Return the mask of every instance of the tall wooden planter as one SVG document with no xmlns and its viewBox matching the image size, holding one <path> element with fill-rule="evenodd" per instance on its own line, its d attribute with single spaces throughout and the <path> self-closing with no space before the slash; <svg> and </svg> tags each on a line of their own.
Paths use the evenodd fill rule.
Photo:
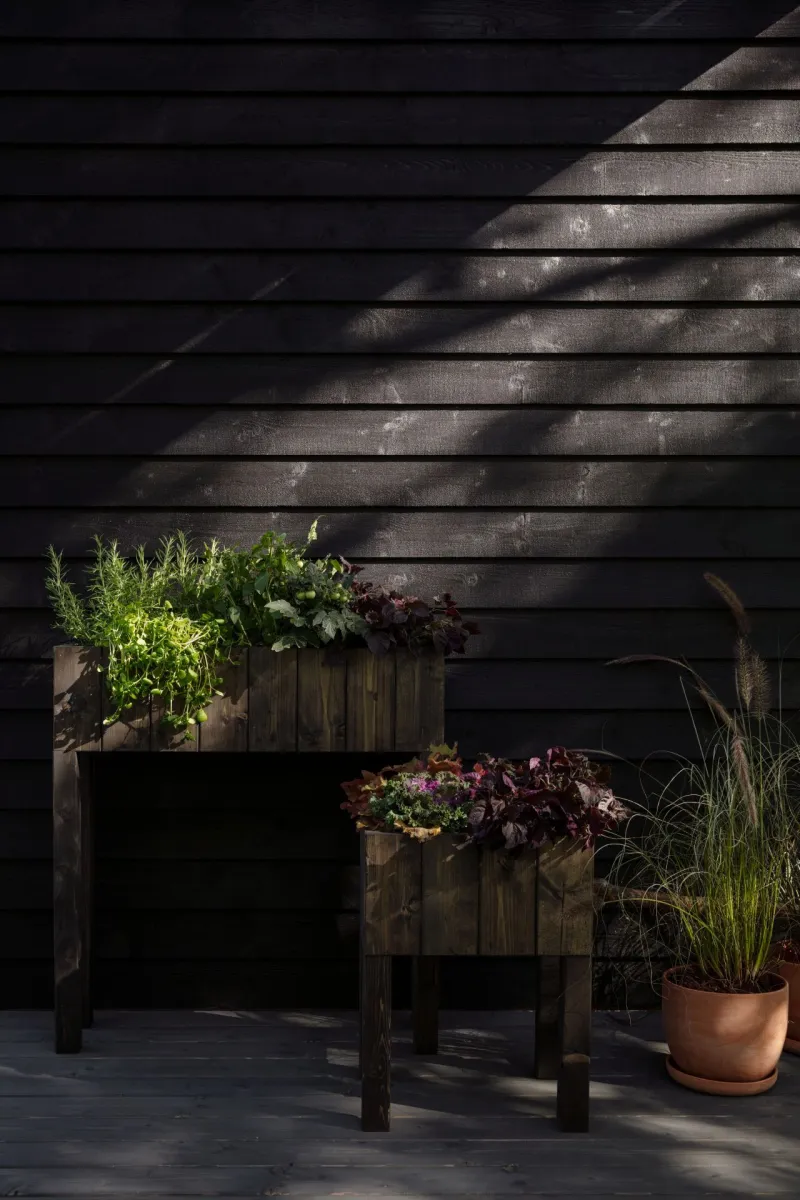
<svg viewBox="0 0 800 1200">
<path fill-rule="evenodd" d="M 162 732 L 158 705 L 146 706 L 111 726 L 103 727 L 103 715 L 109 711 L 98 666 L 102 661 L 101 650 L 69 645 L 54 648 L 54 743 L 53 760 L 55 1040 L 57 1052 L 79 1052 L 83 1031 L 92 1021 L 91 969 L 93 836 L 91 773 L 84 768 L 87 754 L 118 752 L 330 752 L 334 751 L 415 753 L 444 739 L 444 666 L 442 657 L 431 653 L 415 657 L 403 652 L 378 659 L 366 649 L 339 651 L 283 651 L 255 648 L 243 652 L 224 669 L 224 694 L 210 705 L 207 722 L 196 728 L 194 742 Z"/>
<path fill-rule="evenodd" d="M 566 842 L 515 857 L 471 847 L 457 847 L 449 835 L 441 835 L 421 844 L 401 834 L 364 832 L 361 845 L 361 1030 L 362 1128 L 368 1131 L 386 1131 L 390 1124 L 390 1036 L 392 955 L 410 955 L 414 961 L 414 1047 L 420 1053 L 436 1053 L 438 960 L 442 956 L 536 956 L 539 961 L 539 983 L 536 1006 L 534 1071 L 539 1078 L 557 1078 L 557 1116 L 563 1130 L 582 1131 L 588 1129 L 591 1004 L 591 956 L 593 932 L 592 857 Z"/>
</svg>

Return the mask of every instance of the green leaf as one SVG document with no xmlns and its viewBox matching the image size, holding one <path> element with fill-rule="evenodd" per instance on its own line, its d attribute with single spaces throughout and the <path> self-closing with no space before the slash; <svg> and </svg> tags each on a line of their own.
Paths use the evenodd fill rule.
<svg viewBox="0 0 800 1200">
<path fill-rule="evenodd" d="M 266 589 L 269 581 L 269 577 L 267 573 L 263 573 L 255 579 L 253 587 L 260 596 Z"/>
<path fill-rule="evenodd" d="M 279 599 L 268 602 L 264 607 L 269 611 L 278 613 L 288 617 L 293 618 L 297 616 L 297 611 L 294 606 L 284 599 Z"/>
</svg>

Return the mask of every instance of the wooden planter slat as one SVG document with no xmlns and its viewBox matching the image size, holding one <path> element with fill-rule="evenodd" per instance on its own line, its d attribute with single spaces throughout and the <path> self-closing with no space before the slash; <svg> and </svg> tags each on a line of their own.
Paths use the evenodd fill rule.
<svg viewBox="0 0 800 1200">
<path fill-rule="evenodd" d="M 313 650 L 300 650 L 298 654 L 298 692 L 297 749 L 303 751 L 325 752 L 344 751 L 346 744 L 346 684 L 347 666 L 345 654 L 324 656 Z"/>
<path fill-rule="evenodd" d="M 207 720 L 196 728 L 200 752 L 245 752 L 248 748 L 248 654 L 240 653 L 220 668 L 219 674 L 222 680 L 219 688 L 223 693 L 207 707 Z"/>
<path fill-rule="evenodd" d="M 426 956 L 471 955 L 478 953 L 478 929 L 474 917 L 478 902 L 479 876 L 479 856 L 476 847 L 455 848 L 450 838 L 440 835 L 421 845 L 421 861 L 422 920 L 419 953 Z"/>
<path fill-rule="evenodd" d="M 249 649 L 249 748 L 254 751 L 279 752 L 296 751 L 298 744 L 297 718 L 298 714 L 298 653 L 295 649 L 277 653 L 265 647 Z"/>
<path fill-rule="evenodd" d="M 88 904 L 91 886 L 84 877 L 83 865 L 90 857 L 91 839 L 88 812 L 87 774 L 80 771 L 79 751 L 98 751 L 102 743 L 102 717 L 100 676 L 97 671 L 101 656 L 99 650 L 72 648 L 69 654 L 56 654 L 54 668 L 53 850 L 54 862 L 54 953 L 56 1045 L 67 1053 L 80 1050 L 82 1026 L 88 1004 Z"/>
<path fill-rule="evenodd" d="M 81 1028 L 91 1022 L 91 986 L 90 963 L 92 876 L 92 803 L 89 753 L 120 751 L 198 752 L 233 751 L 384 751 L 404 758 L 444 739 L 444 671 L 440 655 L 390 655 L 378 661 L 368 650 L 275 652 L 261 648 L 243 651 L 222 669 L 224 694 L 209 705 L 207 721 L 196 727 L 193 741 L 160 725 L 162 702 L 156 698 L 109 727 L 102 726 L 103 717 L 110 711 L 97 665 L 103 661 L 101 651 L 68 645 L 54 648 L 54 742 L 53 763 L 55 1014 L 57 1051 L 75 1052 L 81 1049 Z"/>
<path fill-rule="evenodd" d="M 361 838 L 362 1128 L 375 1131 L 389 1129 L 389 1063 L 378 1060 L 390 1050 L 385 1024 L 392 1000 L 384 994 L 392 979 L 385 965 L 395 954 L 414 957 L 414 1045 L 418 1052 L 434 1053 L 437 1046 L 438 958 L 443 955 L 539 957 L 539 989 L 536 1008 L 535 1071 L 541 1078 L 558 1078 L 558 1117 L 563 1128 L 578 1131 L 588 1128 L 589 1046 L 591 1011 L 591 951 L 593 921 L 591 857 L 568 841 L 516 856 L 458 845 L 446 833 L 422 843 L 400 834 L 365 831 Z"/>
</svg>

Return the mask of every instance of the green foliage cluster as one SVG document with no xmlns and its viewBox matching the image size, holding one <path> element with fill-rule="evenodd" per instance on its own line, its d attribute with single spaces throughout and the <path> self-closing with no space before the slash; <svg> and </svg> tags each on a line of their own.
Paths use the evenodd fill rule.
<svg viewBox="0 0 800 1200">
<path fill-rule="evenodd" d="M 634 823 L 622 841 L 612 874 L 628 915 L 641 934 L 641 947 L 655 958 L 666 957 L 684 967 L 684 980 L 715 991 L 752 992 L 767 986 L 774 959 L 773 942 L 787 898 L 798 841 L 798 796 L 800 792 L 800 744 L 786 722 L 771 710 L 772 687 L 766 665 L 749 642 L 749 619 L 736 594 L 716 576 L 705 576 L 730 608 L 736 624 L 736 705 L 727 708 L 695 670 L 685 661 L 638 655 L 620 662 L 666 661 L 683 671 L 693 691 L 703 699 L 717 727 L 709 741 L 698 732 L 699 761 L 681 760 L 671 781 L 645 804 L 633 805 Z"/>
<path fill-rule="evenodd" d="M 350 564 L 335 558 L 308 559 L 307 552 L 317 535 L 314 521 L 304 545 L 299 546 L 282 535 L 269 530 L 250 551 L 223 547 L 214 539 L 197 560 L 197 573 L 183 584 L 182 592 L 187 609 L 200 620 L 212 616 L 224 622 L 230 645 L 266 645 L 277 651 L 292 648 L 319 647 L 350 634 L 363 634 L 367 625 L 350 607 L 352 596 L 348 573 Z"/>
<path fill-rule="evenodd" d="M 105 723 L 111 724 L 127 709 L 151 696 L 163 697 L 164 723 L 182 730 L 206 719 L 205 709 L 219 688 L 218 666 L 235 646 L 266 645 L 277 651 L 292 647 L 320 647 L 336 639 L 365 632 L 366 624 L 350 607 L 349 564 L 333 558 L 309 559 L 306 552 L 316 537 L 316 522 L 302 546 L 270 531 L 250 550 L 223 547 L 214 540 L 198 552 L 181 533 L 163 539 L 152 560 L 140 546 L 131 560 L 125 558 L 114 541 L 107 543 L 97 536 L 82 593 L 69 581 L 61 555 L 49 547 L 47 589 L 58 625 L 72 640 L 106 649 L 106 680 L 112 711 Z"/>
<path fill-rule="evenodd" d="M 385 825 L 387 829 L 424 828 L 435 828 L 451 832 L 465 832 L 472 807 L 472 794 L 468 781 L 450 772 L 440 772 L 432 779 L 424 774 L 402 774 L 385 781 L 380 793 L 372 796 L 370 803 L 370 814 Z"/>
</svg>

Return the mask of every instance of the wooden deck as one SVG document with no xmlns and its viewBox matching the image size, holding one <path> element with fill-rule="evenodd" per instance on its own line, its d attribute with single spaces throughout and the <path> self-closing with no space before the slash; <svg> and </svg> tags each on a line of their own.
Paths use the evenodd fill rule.
<svg viewBox="0 0 800 1200">
<path fill-rule="evenodd" d="M 395 1015 L 393 1132 L 370 1135 L 360 1133 L 355 1015 L 343 1013 L 127 1012 L 101 1012 L 80 1056 L 56 1056 L 52 1050 L 52 1018 L 46 1013 L 0 1013 L 0 1195 L 51 1197 L 286 1196 L 323 1197 L 482 1197 L 654 1195 L 795 1196 L 800 1192 L 800 1058 L 783 1057 L 780 1080 L 771 1094 L 750 1100 L 723 1100 L 690 1094 L 667 1081 L 657 1015 L 628 1022 L 607 1013 L 595 1017 L 591 1132 L 587 1135 L 559 1134 L 554 1117 L 554 1084 L 530 1079 L 532 1014 L 442 1014 L 441 1052 L 437 1059 L 412 1057 L 407 1014 Z"/>
</svg>

